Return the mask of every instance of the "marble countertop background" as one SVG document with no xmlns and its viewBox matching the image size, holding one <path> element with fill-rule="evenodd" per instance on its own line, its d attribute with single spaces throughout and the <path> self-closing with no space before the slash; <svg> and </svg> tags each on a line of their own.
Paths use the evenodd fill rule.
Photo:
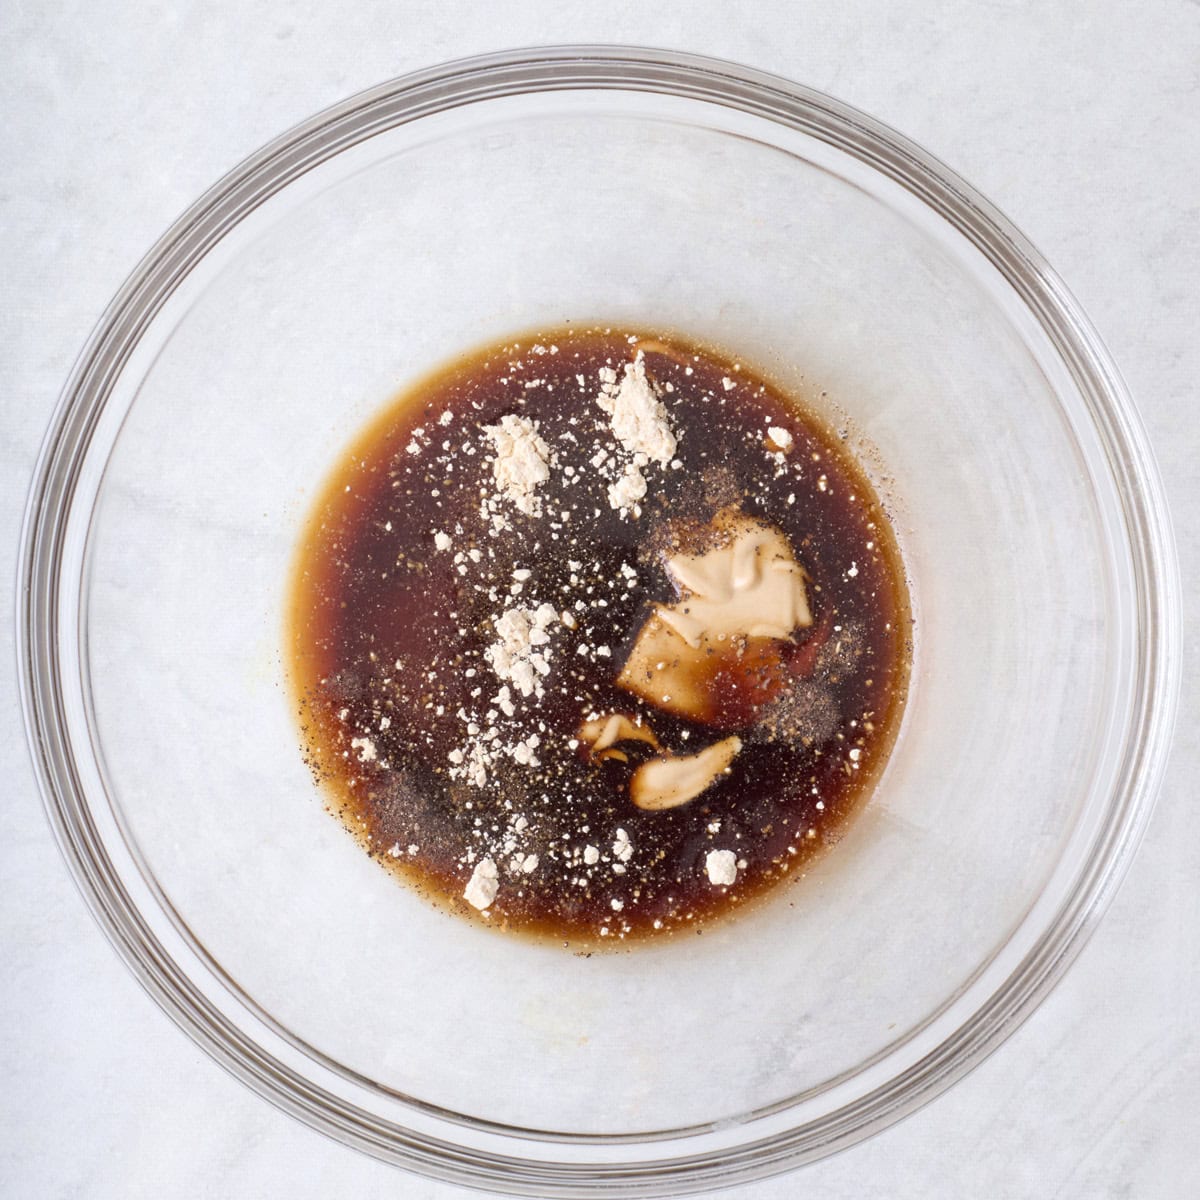
<svg viewBox="0 0 1200 1200">
<path fill-rule="evenodd" d="M 1046 1004 L 989 1061 L 927 1109 L 845 1155 L 737 1193 L 758 1200 L 787 1197 L 1187 1197 L 1200 1195 L 1200 815 L 1194 785 L 1200 769 L 1200 624 L 1190 600 L 1200 576 L 1200 6 L 1193 0 L 1091 0 L 1086 4 L 951 0 L 874 4 L 581 2 L 431 3 L 415 0 L 225 4 L 181 0 L 149 7 L 112 0 L 12 2 L 0 9 L 0 526 L 0 740 L 3 981 L 0 985 L 0 1194 L 44 1198 L 397 1196 L 449 1200 L 472 1194 L 405 1175 L 326 1140 L 261 1102 L 198 1051 L 144 995 L 88 917 L 51 839 L 26 755 L 13 676 L 12 601 L 19 523 L 32 464 L 60 385 L 101 310 L 143 252 L 193 198 L 262 142 L 313 112 L 374 82 L 449 58 L 517 45 L 581 40 L 651 44 L 729 57 L 824 89 L 906 132 L 973 182 L 1027 233 L 1068 281 L 1119 361 L 1151 431 L 1175 515 L 1185 592 L 1185 687 L 1172 767 L 1143 848 L 1101 928 Z"/>
</svg>

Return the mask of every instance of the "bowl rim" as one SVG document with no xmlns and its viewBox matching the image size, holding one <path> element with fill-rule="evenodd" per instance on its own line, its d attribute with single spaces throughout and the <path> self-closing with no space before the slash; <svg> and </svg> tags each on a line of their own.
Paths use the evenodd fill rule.
<svg viewBox="0 0 1200 1200">
<path fill-rule="evenodd" d="M 49 821 L 68 868 L 95 919 L 145 990 L 200 1047 L 265 1099 L 345 1144 L 449 1182 L 531 1195 L 666 1195 L 731 1185 L 783 1171 L 847 1147 L 915 1111 L 983 1061 L 1043 1000 L 1082 948 L 1123 879 L 1147 824 L 1166 765 L 1180 686 L 1181 596 L 1170 516 L 1151 448 L 1129 392 L 1095 330 L 1055 272 L 1019 231 L 963 179 L 903 135 L 836 99 L 775 75 L 710 57 L 632 46 L 568 45 L 512 50 L 457 60 L 395 78 L 344 100 L 291 129 L 246 159 L 194 202 L 145 255 L 113 299 L 84 346 L 61 393 L 35 466 L 21 532 L 16 639 L 21 706 L 30 754 Z M 83 460 L 101 413 L 135 345 L 183 279 L 227 233 L 262 203 L 318 165 L 378 132 L 459 106 L 513 95 L 583 89 L 643 92 L 680 96 L 757 115 L 830 144 L 904 188 L 966 238 L 1003 276 L 1045 332 L 1082 393 L 1121 502 L 1137 628 L 1131 708 L 1120 771 L 1095 849 L 1037 946 L 959 1030 L 901 1075 L 820 1119 L 772 1136 L 683 1155 L 626 1162 L 557 1162 L 472 1151 L 421 1131 L 394 1125 L 320 1092 L 239 1032 L 204 1002 L 119 882 L 89 815 L 87 794 L 65 726 L 59 610 L 65 530 Z"/>
</svg>

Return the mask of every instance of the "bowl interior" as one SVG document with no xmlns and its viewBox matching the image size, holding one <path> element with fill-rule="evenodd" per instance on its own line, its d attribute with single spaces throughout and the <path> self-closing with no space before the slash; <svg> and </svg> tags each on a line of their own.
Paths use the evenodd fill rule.
<svg viewBox="0 0 1200 1200">
<path fill-rule="evenodd" d="M 198 987 L 239 1026 L 264 1022 L 361 1105 L 402 1122 L 409 1111 L 554 1135 L 646 1139 L 694 1129 L 728 1129 L 789 1105 L 790 1123 L 815 1118 L 891 1079 L 973 1014 L 1033 945 L 1089 848 L 1116 767 L 1106 734 L 1123 720 L 1131 620 L 1115 492 L 1083 401 L 1044 333 L 993 265 L 911 193 L 811 134 L 697 99 L 589 89 L 492 98 L 384 129 L 264 200 L 193 269 L 141 336 L 96 430 L 73 516 L 80 628 L 75 736 L 94 745 L 114 841 L 124 841 L 161 925 L 207 964 Z M 916 616 L 915 682 L 903 730 L 882 784 L 843 842 L 769 905 L 703 936 L 588 958 L 482 931 L 432 910 L 374 865 L 327 814 L 303 763 L 281 673 L 281 611 L 290 559 L 308 506 L 340 448 L 396 389 L 462 349 L 542 325 L 600 320 L 685 333 L 723 345 L 815 402 L 848 437 L 891 506 L 910 572 Z"/>
</svg>

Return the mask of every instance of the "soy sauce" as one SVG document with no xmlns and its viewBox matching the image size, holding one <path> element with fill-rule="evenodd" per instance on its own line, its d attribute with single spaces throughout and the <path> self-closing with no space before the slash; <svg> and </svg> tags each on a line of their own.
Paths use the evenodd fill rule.
<svg viewBox="0 0 1200 1200">
<path fill-rule="evenodd" d="M 287 650 L 304 751 L 333 811 L 372 856 L 435 903 L 498 928 L 552 937 L 575 947 L 696 931 L 774 890 L 834 841 L 872 789 L 893 744 L 910 680 L 911 619 L 902 563 L 885 509 L 843 441 L 798 402 L 742 363 L 684 339 L 616 329 L 553 329 L 470 353 L 399 395 L 338 460 L 304 531 L 291 584 Z M 729 646 L 701 720 L 674 712 L 618 685 L 618 677 L 656 607 L 679 601 L 667 561 L 716 526 L 725 512 L 782 532 L 805 576 L 811 622 L 783 638 Z M 616 438 L 600 399 L 636 358 L 666 413 L 676 442 L 671 461 L 639 464 L 647 489 L 634 508 L 616 506 L 610 489 L 634 460 Z M 633 774 L 649 759 L 689 756 L 729 736 L 740 746 L 727 769 L 688 804 L 647 812 L 630 800 Z M 546 450 L 547 474 L 528 513 L 497 491 L 494 430 L 506 415 L 519 418 Z M 513 609 L 546 626 L 535 691 L 526 697 L 494 667 L 498 617 Z M 586 720 L 616 713 L 644 732 L 598 757 L 581 733 Z M 464 900 L 486 859 L 496 894 L 482 909 Z"/>
</svg>

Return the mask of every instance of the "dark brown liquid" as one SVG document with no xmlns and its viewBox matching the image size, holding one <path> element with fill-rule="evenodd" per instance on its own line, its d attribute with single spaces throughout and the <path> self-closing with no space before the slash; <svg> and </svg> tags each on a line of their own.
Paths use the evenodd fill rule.
<svg viewBox="0 0 1200 1200">
<path fill-rule="evenodd" d="M 305 533 L 293 582 L 289 650 L 307 759 L 329 790 L 332 806 L 368 851 L 434 900 L 498 927 L 554 936 L 574 946 L 696 929 L 773 889 L 839 833 L 878 775 L 894 740 L 908 685 L 911 622 L 899 553 L 880 502 L 839 439 L 745 367 L 677 339 L 639 342 L 678 439 L 674 465 L 645 467 L 648 488 L 638 518 L 613 510 L 606 491 L 613 479 L 591 464 L 598 448 L 616 446 L 597 399 L 601 368 L 622 369 L 639 347 L 629 332 L 554 330 L 465 357 L 397 399 L 338 463 Z M 702 721 L 673 717 L 616 685 L 617 675 L 654 604 L 676 600 L 662 556 L 731 507 L 782 530 L 808 576 L 812 625 L 747 655 L 735 646 L 714 670 L 711 703 Z M 727 772 L 691 802 L 667 811 L 643 811 L 630 802 L 630 775 L 653 750 L 644 743 L 622 742 L 624 758 L 596 761 L 577 739 L 585 716 L 621 712 L 652 728 L 665 753 L 690 754 L 736 731 L 743 745 Z M 495 494 L 487 427 L 507 413 L 532 418 L 556 459 L 535 517 L 499 502 L 507 527 L 497 533 L 480 499 Z M 486 656 L 505 608 L 546 604 L 573 614 L 574 627 L 554 621 L 542 697 L 515 695 L 511 717 L 494 703 L 500 683 Z M 498 892 L 482 917 L 461 898 L 475 866 L 485 856 L 497 864 Z M 738 875 L 732 887 L 712 883 L 706 864 L 713 850 L 733 851 Z M 487 781 L 465 777 L 462 762 L 483 738 Z M 793 440 L 785 455 L 765 440 L 769 426 L 786 428 Z"/>
</svg>

